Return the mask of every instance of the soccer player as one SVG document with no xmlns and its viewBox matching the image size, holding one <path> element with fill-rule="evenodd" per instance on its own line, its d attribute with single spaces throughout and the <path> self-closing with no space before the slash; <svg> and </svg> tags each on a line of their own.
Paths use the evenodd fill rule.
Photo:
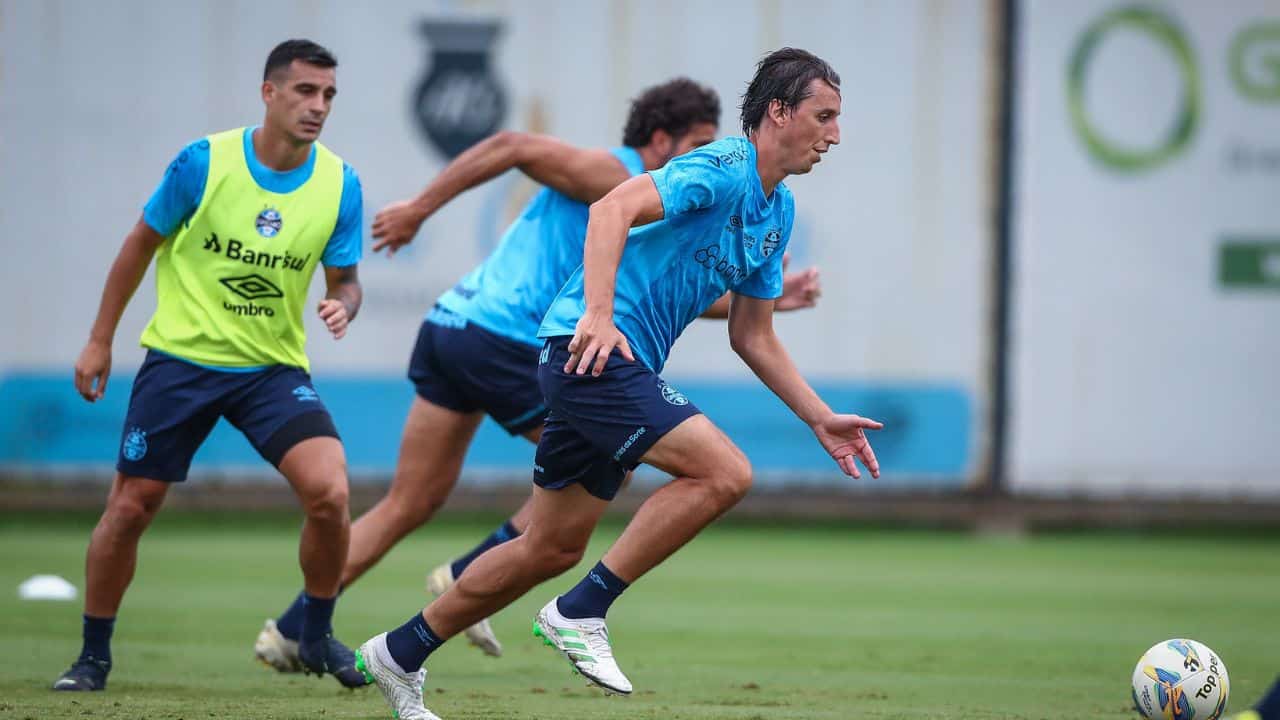
<svg viewBox="0 0 1280 720">
<path fill-rule="evenodd" d="M 791 194 L 782 181 L 788 175 L 808 172 L 839 139 L 839 77 L 826 62 L 803 50 L 785 48 L 763 57 L 742 101 L 742 126 L 747 135 L 717 141 L 673 160 L 659 170 L 630 179 L 591 206 L 582 267 L 573 274 L 550 307 L 538 334 L 547 339 L 540 357 L 539 381 L 550 412 L 535 456 L 533 497 L 526 533 L 479 556 L 446 592 L 400 627 L 369 639 L 357 652 L 357 661 L 403 720 L 435 718 L 422 704 L 423 662 L 442 642 L 513 601 L 537 584 L 576 565 L 598 520 L 629 470 L 642 461 L 668 472 L 675 478 L 651 495 L 601 562 L 572 590 L 547 604 L 534 620 L 539 633 L 561 650 L 588 679 L 612 692 L 627 694 L 633 687 L 615 663 L 603 617 L 617 595 L 741 499 L 751 485 L 751 468 L 742 452 L 681 393 L 659 376 L 673 342 L 686 326 L 727 291 L 733 291 L 729 319 L 730 342 L 749 367 L 811 428 L 822 447 L 846 474 L 860 478 L 859 461 L 877 478 L 880 470 L 864 431 L 883 427 L 875 420 L 832 412 L 801 376 L 772 329 L 772 314 L 782 283 L 781 262 L 796 215 Z"/>
<path fill-rule="evenodd" d="M 1264 696 L 1251 710 L 1232 716 L 1231 720 L 1280 720 L 1280 679 L 1277 679 Z"/>
<path fill-rule="evenodd" d="M 631 105 L 621 147 L 609 150 L 576 148 L 545 135 L 501 132 L 460 155 L 414 199 L 390 205 L 379 213 L 373 225 L 374 249 L 392 253 L 412 240 L 425 220 L 459 194 L 514 167 L 545 186 L 508 229 L 494 253 L 439 298 L 421 326 L 408 373 L 417 391 L 403 430 L 397 469 L 387 495 L 352 524 L 350 550 L 341 580 L 347 588 L 407 534 L 426 522 L 446 499 L 456 483 L 470 441 L 486 413 L 508 432 L 538 442 L 546 409 L 537 385 L 538 327 L 554 296 L 581 262 L 589 204 L 631 176 L 664 165 L 670 158 L 715 140 L 721 107 L 715 92 L 683 77 L 646 89 Z M 267 620 L 255 643 L 255 655 L 283 673 L 296 669 L 296 646 L 303 604 L 302 595 L 276 620 Z M 519 535 L 528 525 L 528 503 L 470 552 L 433 570 L 428 577 L 428 590 L 440 595 L 482 551 Z M 790 276 L 780 310 L 813 306 L 819 291 L 816 269 Z M 488 655 L 500 656 L 502 647 L 485 618 L 465 630 L 468 639 Z"/>
<path fill-rule="evenodd" d="M 185 480 L 193 454 L 221 416 L 241 431 L 261 456 L 281 472 L 296 492 L 306 513 L 299 550 L 306 592 L 298 657 L 308 671 L 333 674 L 346 687 L 365 685 L 351 651 L 331 636 L 331 615 L 347 550 L 350 524 L 344 450 L 332 420 L 310 380 L 302 315 L 317 261 L 324 263 L 327 294 L 315 310 L 335 339 L 342 339 L 363 298 L 356 270 L 361 252 L 362 197 L 357 173 L 317 141 L 336 95 L 334 55 L 309 40 L 288 40 L 273 49 L 266 60 L 261 93 L 266 109 L 262 126 L 221 132 L 191 143 L 178 154 L 126 240 L 109 273 L 93 329 L 75 367 L 75 388 L 90 403 L 103 397 L 111 367 L 111 345 L 122 312 L 155 256 L 158 306 L 140 341 L 149 351 L 134 381 L 113 487 L 87 550 L 82 652 L 77 660 L 54 684 L 54 690 L 104 690 L 112 662 L 110 640 L 121 599 L 134 574 L 138 541 L 159 509 L 171 484 Z"/>
</svg>

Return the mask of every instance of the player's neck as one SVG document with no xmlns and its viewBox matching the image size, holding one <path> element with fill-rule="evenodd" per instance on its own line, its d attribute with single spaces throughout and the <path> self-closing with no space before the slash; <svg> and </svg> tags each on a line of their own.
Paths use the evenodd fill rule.
<svg viewBox="0 0 1280 720">
<path fill-rule="evenodd" d="M 776 186 L 788 175 L 778 160 L 778 148 L 772 143 L 760 141 L 759 133 L 752 133 L 748 140 L 756 147 L 756 169 L 766 198 L 770 198 Z"/>
<path fill-rule="evenodd" d="M 651 144 L 646 145 L 635 148 L 641 159 L 643 168 L 647 171 L 655 170 L 661 168 L 671 158 L 661 153 Z"/>
<path fill-rule="evenodd" d="M 280 172 L 285 172 L 295 169 L 305 163 L 311 153 L 311 143 L 298 144 L 283 134 L 271 132 L 265 125 L 255 129 L 252 134 L 252 146 L 258 161 L 267 168 Z"/>
</svg>

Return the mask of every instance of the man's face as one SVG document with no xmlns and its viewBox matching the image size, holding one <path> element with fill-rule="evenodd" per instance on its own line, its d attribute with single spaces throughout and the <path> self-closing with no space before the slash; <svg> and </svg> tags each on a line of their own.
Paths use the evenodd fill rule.
<svg viewBox="0 0 1280 720">
<path fill-rule="evenodd" d="M 703 122 L 692 125 L 687 132 L 676 141 L 671 157 L 676 157 L 713 142 L 716 138 L 718 127 L 715 123 Z"/>
<path fill-rule="evenodd" d="M 812 94 L 793 108 L 780 128 L 778 135 L 784 169 L 790 174 L 801 174 L 809 172 L 831 146 L 840 143 L 840 132 L 838 119 L 841 109 L 841 95 L 830 85 L 821 79 L 813 79 L 809 88 Z"/>
<path fill-rule="evenodd" d="M 334 68 L 323 68 L 296 60 L 288 67 L 277 71 L 263 83 L 262 94 L 267 108 L 266 121 L 299 144 L 313 142 L 318 139 L 337 91 L 335 82 L 336 74 Z"/>
<path fill-rule="evenodd" d="M 710 143 L 715 140 L 718 130 L 717 124 L 709 122 L 694 123 L 683 135 L 675 138 L 663 130 L 656 130 L 651 139 L 649 147 L 656 151 L 658 165 L 651 169 L 660 168 L 673 158 Z"/>
</svg>

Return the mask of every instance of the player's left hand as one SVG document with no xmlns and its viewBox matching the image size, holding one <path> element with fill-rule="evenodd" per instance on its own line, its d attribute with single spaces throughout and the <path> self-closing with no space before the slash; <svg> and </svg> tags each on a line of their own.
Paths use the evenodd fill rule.
<svg viewBox="0 0 1280 720">
<path fill-rule="evenodd" d="M 878 462 L 865 434 L 865 430 L 879 430 L 883 428 L 883 424 L 872 419 L 850 414 L 834 414 L 825 420 L 814 425 L 812 429 L 819 441 L 846 474 L 856 479 L 862 477 L 855 461 L 860 461 L 870 471 L 873 478 L 878 478 L 880 474 Z"/>
<path fill-rule="evenodd" d="M 346 304 L 341 300 L 334 298 L 327 298 L 318 303 L 317 313 L 335 339 L 340 339 L 345 336 L 350 320 Z"/>
<path fill-rule="evenodd" d="M 377 253 L 386 247 L 388 257 L 392 257 L 399 248 L 410 243 L 416 235 L 426 218 L 412 201 L 392 202 L 378 212 L 371 227 L 371 234 L 374 239 L 372 250 Z"/>
</svg>

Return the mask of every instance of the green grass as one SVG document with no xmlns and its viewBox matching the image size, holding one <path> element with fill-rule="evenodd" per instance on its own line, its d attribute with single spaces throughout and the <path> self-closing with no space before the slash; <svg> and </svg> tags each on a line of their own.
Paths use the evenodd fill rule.
<svg viewBox="0 0 1280 720">
<path fill-rule="evenodd" d="M 578 578 L 578 571 L 537 590 L 498 616 L 494 624 L 507 649 L 503 659 L 486 659 L 459 639 L 430 660 L 427 705 L 447 720 L 466 718 L 635 718 L 704 720 L 1081 718 L 1091 720 L 1130 718 L 1127 683 L 1139 653 L 1158 640 L 1181 635 L 1204 641 L 1221 654 L 1232 676 L 1232 708 L 1244 709 L 1280 671 L 1280 540 L 1276 536 L 1068 534 L 1017 540 L 944 533 L 821 527 L 718 525 L 626 593 L 612 612 L 610 626 L 620 661 L 638 689 L 631 698 L 606 698 L 586 688 L 559 657 L 530 637 L 530 619 L 540 604 Z M 265 617 L 277 614 L 297 589 L 296 518 L 163 515 L 143 541 L 138 571 L 117 625 L 110 691 L 90 695 L 53 693 L 46 688 L 79 652 L 80 603 L 20 602 L 15 586 L 33 573 L 58 573 L 82 586 L 83 553 L 93 517 L 0 517 L 0 719 L 390 718 L 377 690 L 344 691 L 331 680 L 278 675 L 253 663 L 250 644 Z M 423 605 L 422 580 L 428 567 L 467 547 L 494 526 L 492 522 L 452 521 L 431 525 L 409 538 L 340 601 L 335 630 L 351 644 L 401 623 Z M 586 557 L 593 562 L 619 530 L 606 526 Z"/>
</svg>

